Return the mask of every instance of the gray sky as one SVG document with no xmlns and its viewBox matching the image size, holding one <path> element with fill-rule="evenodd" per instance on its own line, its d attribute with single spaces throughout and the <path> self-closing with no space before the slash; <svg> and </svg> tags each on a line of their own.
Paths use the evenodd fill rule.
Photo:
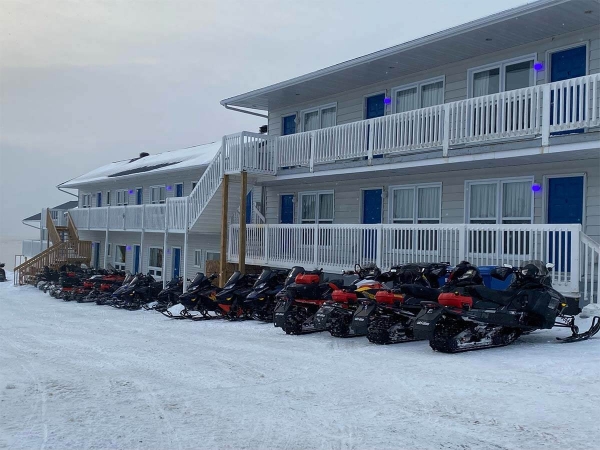
<svg viewBox="0 0 600 450">
<path fill-rule="evenodd" d="M 21 224 L 21 219 L 46 207 L 72 199 L 56 190 L 55 185 L 109 162 L 138 155 L 142 151 L 156 153 L 218 140 L 222 135 L 243 130 L 254 131 L 267 120 L 225 110 L 219 103 L 221 99 L 255 89 L 525 3 L 521 0 L 382 0 L 378 1 L 340 0 L 128 0 L 124 1 L 0 0 L 0 234 L 4 236 L 36 236 L 35 232 Z"/>
</svg>

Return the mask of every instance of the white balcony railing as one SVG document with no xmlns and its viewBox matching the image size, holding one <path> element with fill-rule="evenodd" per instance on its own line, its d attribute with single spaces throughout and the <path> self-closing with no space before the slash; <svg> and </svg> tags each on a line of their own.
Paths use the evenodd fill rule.
<svg viewBox="0 0 600 450">
<path fill-rule="evenodd" d="M 36 240 L 22 240 L 22 255 L 28 258 L 34 257 L 43 251 L 47 249 L 47 241 L 43 240 L 44 241 Z"/>
<path fill-rule="evenodd" d="M 332 273 L 351 268 L 357 263 L 363 265 L 374 263 L 383 269 L 412 262 L 448 262 L 454 264 L 466 259 L 476 265 L 496 265 L 509 264 L 517 266 L 528 260 L 537 259 L 556 264 L 552 276 L 554 287 L 571 296 L 579 296 L 580 291 L 587 300 L 598 301 L 598 257 L 600 251 L 594 241 L 588 242 L 579 225 L 489 225 L 467 224 L 403 225 L 359 225 L 355 224 L 325 225 L 302 224 L 294 225 L 281 224 L 273 225 L 246 225 L 246 263 L 251 264 L 288 268 L 294 265 L 301 265 L 308 269 L 321 268 Z M 239 225 L 235 224 L 229 227 L 228 261 L 237 263 L 239 255 Z M 581 249 L 583 242 L 588 246 Z"/>
<path fill-rule="evenodd" d="M 451 146 L 469 145 L 510 138 L 541 138 L 543 146 L 548 144 L 550 134 L 556 132 L 600 127 L 600 73 L 583 77 L 484 96 L 337 126 L 324 129 L 275 138 L 277 170 L 297 166 L 305 166 L 313 169 L 315 164 L 364 158 L 371 161 L 374 156 L 396 154 L 436 148 L 443 149 L 443 156 L 452 156 Z"/>
<path fill-rule="evenodd" d="M 81 230 L 99 230 L 126 231 L 165 231 L 165 218 L 166 204 L 147 204 L 145 205 L 134 205 L 76 209 L 68 210 L 77 228 Z M 184 230 L 184 223 L 179 223 L 169 229 L 169 231 L 180 232 Z M 181 199 L 185 202 L 187 197 Z"/>
</svg>

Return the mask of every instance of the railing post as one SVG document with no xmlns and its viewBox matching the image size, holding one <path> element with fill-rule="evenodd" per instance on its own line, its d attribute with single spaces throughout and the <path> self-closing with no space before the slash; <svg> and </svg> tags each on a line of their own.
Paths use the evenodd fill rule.
<svg viewBox="0 0 600 450">
<path fill-rule="evenodd" d="M 239 152 L 239 170 L 240 172 L 244 170 L 244 155 L 243 148 L 244 136 L 244 132 L 241 132 L 239 136 L 238 150 Z"/>
<path fill-rule="evenodd" d="M 140 270 L 142 267 L 143 257 L 143 253 L 145 233 L 145 204 L 142 204 L 142 210 L 141 208 L 142 216 L 141 228 L 140 245 L 140 252 L 139 256 L 140 264 Z"/>
<path fill-rule="evenodd" d="M 188 225 L 189 213 L 189 201 L 186 201 L 185 214 L 185 233 L 184 238 L 183 261 L 183 292 L 187 292 L 187 265 L 188 245 L 189 229 Z M 166 274 L 163 272 L 163 278 L 167 279 L 166 278 Z"/>
<path fill-rule="evenodd" d="M 450 128 L 450 104 L 446 103 L 443 110 L 444 112 L 443 133 L 442 137 L 443 147 L 443 157 L 448 157 L 449 148 Z"/>
<path fill-rule="evenodd" d="M 551 105 L 551 88 L 550 84 L 545 84 L 542 88 L 542 121 L 541 134 L 542 146 L 544 147 L 549 145 L 550 127 Z"/>
<path fill-rule="evenodd" d="M 383 249 L 383 225 L 379 224 L 376 229 L 376 260 L 375 262 L 377 267 L 383 271 L 384 270 L 382 266 L 383 262 L 383 257 L 382 253 Z M 385 270 L 390 269 L 386 267 Z"/>
<path fill-rule="evenodd" d="M 468 226 L 467 224 L 457 226 L 459 227 L 458 241 L 458 261 L 450 261 L 451 264 L 457 264 L 461 261 L 463 261 L 467 259 L 466 255 Z"/>
<path fill-rule="evenodd" d="M 90 230 L 90 209 L 92 208 L 87 208 L 87 230 Z"/>
<path fill-rule="evenodd" d="M 314 172 L 315 152 L 315 138 L 316 134 L 314 131 L 310 133 L 310 151 L 309 164 L 310 172 Z"/>
<path fill-rule="evenodd" d="M 273 139 L 272 137 L 273 147 L 273 174 L 276 175 L 278 171 L 279 163 L 279 139 L 278 137 L 274 137 Z"/>
<path fill-rule="evenodd" d="M 571 270 L 569 282 L 571 292 L 580 294 L 581 268 L 580 258 L 581 240 L 582 228 L 580 224 L 570 226 L 571 242 L 571 250 L 570 254 L 571 260 Z"/>
<path fill-rule="evenodd" d="M 104 256 L 104 269 L 107 269 L 108 261 L 108 256 L 109 236 L 109 231 L 110 225 L 109 227 L 110 211 L 110 206 L 107 206 L 106 225 L 105 237 Z"/>
<path fill-rule="evenodd" d="M 317 270 L 319 265 L 318 262 L 318 257 L 319 237 L 319 228 L 318 223 L 315 223 L 314 229 L 313 246 L 314 244 L 313 255 L 315 267 Z"/>
<path fill-rule="evenodd" d="M 167 203 L 165 203 L 165 213 L 164 230 L 163 251 L 163 255 L 166 255 L 168 238 L 168 222 L 169 210 L 167 206 Z M 162 279 L 163 283 L 163 288 L 165 288 L 167 283 L 166 278 L 165 267 L 163 267 L 163 275 Z M 166 266 L 165 262 L 166 258 L 163 262 L 163 266 Z"/>
<path fill-rule="evenodd" d="M 374 140 L 374 122 L 373 118 L 368 120 L 367 128 L 368 132 L 367 151 L 367 155 L 368 165 L 372 165 L 373 156 Z"/>
<path fill-rule="evenodd" d="M 265 223 L 263 226 L 264 228 L 264 256 L 265 260 L 264 264 L 269 266 L 269 225 Z"/>
<path fill-rule="evenodd" d="M 220 177 L 222 177 L 225 172 L 226 152 L 226 145 L 227 139 L 226 141 L 226 136 L 223 136 L 222 141 L 221 152 L 220 156 L 221 158 Z"/>
</svg>

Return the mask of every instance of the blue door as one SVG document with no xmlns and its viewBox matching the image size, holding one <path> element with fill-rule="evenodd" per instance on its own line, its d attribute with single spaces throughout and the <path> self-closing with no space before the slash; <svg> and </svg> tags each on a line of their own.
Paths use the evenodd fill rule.
<svg viewBox="0 0 600 450">
<path fill-rule="evenodd" d="M 94 242 L 93 245 L 94 261 L 93 265 L 96 269 L 100 268 L 100 243 L 98 242 Z"/>
<path fill-rule="evenodd" d="M 294 224 L 294 195 L 281 195 L 280 216 L 280 223 L 285 224 Z"/>
<path fill-rule="evenodd" d="M 183 197 L 183 184 L 179 183 L 181 184 L 176 184 L 176 197 Z"/>
<path fill-rule="evenodd" d="M 252 223 L 252 195 L 252 191 L 249 191 L 246 197 L 246 224 L 248 224 Z"/>
<path fill-rule="evenodd" d="M 136 191 L 136 205 L 141 205 L 143 202 L 143 189 L 141 188 L 137 188 Z"/>
<path fill-rule="evenodd" d="M 97 194 L 97 202 L 96 206 L 98 207 L 102 207 L 102 194 L 103 193 L 99 192 Z"/>
<path fill-rule="evenodd" d="M 176 278 L 180 276 L 181 253 L 181 248 L 173 248 L 172 250 L 173 264 L 173 278 Z"/>
<path fill-rule="evenodd" d="M 136 274 L 140 272 L 140 246 L 135 244 L 134 249 L 134 266 L 133 264 L 134 273 Z"/>
<path fill-rule="evenodd" d="M 378 224 L 382 223 L 382 189 L 372 189 L 370 190 L 363 190 L 362 219 L 362 224 Z M 376 250 L 377 236 L 377 231 L 373 230 L 365 230 L 363 233 L 363 255 L 370 260 L 375 261 L 377 254 Z"/>
<path fill-rule="evenodd" d="M 282 123 L 283 129 L 283 135 L 288 135 L 295 134 L 296 132 L 296 122 L 295 124 L 296 115 L 291 115 L 283 118 L 283 125 Z"/>
<path fill-rule="evenodd" d="M 370 119 L 385 116 L 385 105 L 384 100 L 386 95 L 382 93 L 366 98 L 366 119 Z"/>
<path fill-rule="evenodd" d="M 549 224 L 581 224 L 583 217 L 583 177 L 562 177 L 560 178 L 550 178 L 548 185 L 548 215 L 547 220 Z M 551 232 L 549 236 L 549 254 L 550 262 L 554 263 L 557 270 L 562 270 L 565 266 L 568 273 L 571 270 L 570 261 L 571 245 L 577 245 L 577 241 L 572 244 L 570 237 L 564 232 Z"/>
<path fill-rule="evenodd" d="M 551 58 L 551 72 L 550 81 L 553 82 L 561 81 L 586 75 L 586 62 L 587 58 L 586 45 L 552 53 Z M 572 103 L 568 104 L 565 100 L 571 98 L 576 97 L 576 106 L 579 102 L 579 97 L 585 93 L 581 92 L 579 87 L 574 88 L 568 88 L 565 87 L 556 99 L 553 90 L 551 94 L 551 112 L 550 123 L 554 125 L 554 108 L 562 113 L 561 117 L 567 117 L 571 120 L 584 120 L 585 117 L 579 117 L 579 107 L 573 108 Z M 553 133 L 553 135 L 557 135 L 569 133 L 582 133 L 584 129 L 579 129 Z M 585 105 L 582 109 L 582 114 L 585 116 L 586 110 Z M 570 89 L 570 93 L 566 90 Z"/>
</svg>

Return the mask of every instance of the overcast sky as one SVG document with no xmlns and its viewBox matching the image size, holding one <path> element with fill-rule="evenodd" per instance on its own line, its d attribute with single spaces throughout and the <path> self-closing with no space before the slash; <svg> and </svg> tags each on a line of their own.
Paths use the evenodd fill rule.
<svg viewBox="0 0 600 450">
<path fill-rule="evenodd" d="M 20 219 L 72 198 L 56 190 L 56 185 L 111 161 L 136 156 L 142 151 L 154 153 L 215 141 L 225 134 L 246 130 L 254 131 L 267 120 L 225 110 L 219 100 L 255 89 L 525 3 L 521 0 L 380 0 L 361 1 L 357 0 L 126 0 L 120 1 L 0 0 L 0 233 L 4 236 L 35 236 Z"/>
</svg>

